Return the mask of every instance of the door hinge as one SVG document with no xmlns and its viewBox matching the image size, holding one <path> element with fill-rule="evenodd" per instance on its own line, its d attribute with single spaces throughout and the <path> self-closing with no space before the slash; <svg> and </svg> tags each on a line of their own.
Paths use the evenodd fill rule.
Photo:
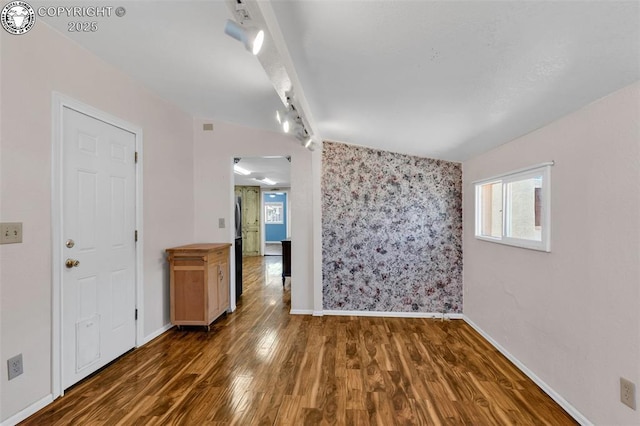
<svg viewBox="0 0 640 426">
<path fill-rule="evenodd" d="M 135 320 L 138 320 L 138 310 L 136 307 L 135 312 Z"/>
<path fill-rule="evenodd" d="M 138 163 L 138 153 L 136 150 L 134 157 L 135 164 L 136 163 Z"/>
<path fill-rule="evenodd" d="M 135 242 L 139 241 L 138 240 L 138 232 L 136 229 L 134 235 Z"/>
</svg>

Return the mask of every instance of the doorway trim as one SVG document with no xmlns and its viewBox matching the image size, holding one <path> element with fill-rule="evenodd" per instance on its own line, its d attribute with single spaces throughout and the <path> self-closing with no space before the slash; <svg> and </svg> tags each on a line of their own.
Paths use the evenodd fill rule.
<svg viewBox="0 0 640 426">
<path fill-rule="evenodd" d="M 136 278 L 135 289 L 135 301 L 137 313 L 135 347 L 139 346 L 144 343 L 143 272 L 143 168 L 142 160 L 143 136 L 142 128 L 125 121 L 60 93 L 52 92 L 52 161 L 51 166 L 52 180 L 51 195 L 52 265 L 52 330 L 51 351 L 52 373 L 52 395 L 54 399 L 64 394 L 62 375 L 63 371 L 62 364 L 62 314 L 63 310 L 61 293 L 62 279 L 63 240 L 62 229 L 63 209 L 62 198 L 62 189 L 63 115 L 64 108 L 68 108 L 127 131 L 134 134 L 136 150 L 138 154 L 138 160 L 135 173 L 135 186 L 136 190 L 135 201 L 135 224 L 138 235 L 135 251 Z"/>
</svg>

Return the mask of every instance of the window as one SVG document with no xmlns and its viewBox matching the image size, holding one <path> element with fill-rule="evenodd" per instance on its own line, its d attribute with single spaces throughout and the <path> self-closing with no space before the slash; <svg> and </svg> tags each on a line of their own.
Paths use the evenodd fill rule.
<svg viewBox="0 0 640 426">
<path fill-rule="evenodd" d="M 477 239 L 542 251 L 550 251 L 550 168 L 553 163 L 545 164 L 480 181 L 475 182 L 476 210 L 476 220 L 475 235 Z"/>
<path fill-rule="evenodd" d="M 283 202 L 265 202 L 265 224 L 284 224 L 283 211 Z"/>
</svg>

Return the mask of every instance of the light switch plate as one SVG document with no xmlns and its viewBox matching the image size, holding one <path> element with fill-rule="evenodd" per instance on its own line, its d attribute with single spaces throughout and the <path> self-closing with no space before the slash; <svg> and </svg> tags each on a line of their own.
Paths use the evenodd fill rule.
<svg viewBox="0 0 640 426">
<path fill-rule="evenodd" d="M 219 228 L 225 228 L 225 219 L 223 218 L 219 218 L 219 225 L 218 223 Z"/>
<path fill-rule="evenodd" d="M 0 244 L 22 243 L 22 223 L 0 223 Z"/>
</svg>

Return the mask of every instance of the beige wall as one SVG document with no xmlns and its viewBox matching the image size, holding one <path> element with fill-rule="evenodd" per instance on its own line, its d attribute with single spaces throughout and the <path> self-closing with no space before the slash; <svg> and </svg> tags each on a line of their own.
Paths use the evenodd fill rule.
<svg viewBox="0 0 640 426">
<path fill-rule="evenodd" d="M 554 123 L 464 163 L 464 311 L 468 317 L 594 424 L 640 424 L 640 411 L 633 411 L 619 402 L 619 377 L 623 376 L 640 385 L 640 82 L 594 103 Z M 473 181 L 553 159 L 556 164 L 551 169 L 551 253 L 520 249 L 474 239 L 474 216 Z"/>
<path fill-rule="evenodd" d="M 292 262 L 292 291 L 291 308 L 293 312 L 309 312 L 313 310 L 313 277 L 312 218 L 313 214 L 312 189 L 312 155 L 321 155 L 320 151 L 312 153 L 298 144 L 292 137 L 278 132 L 269 132 L 211 120 L 195 119 L 194 124 L 195 186 L 195 238 L 199 241 L 233 242 L 233 157 L 286 156 L 291 155 L 291 187 L 290 191 L 291 213 Z M 214 131 L 203 131 L 203 123 L 213 123 Z M 218 218 L 224 218 L 227 225 L 224 229 L 218 228 Z"/>
<path fill-rule="evenodd" d="M 464 256 L 465 314 L 593 422 L 601 424 L 640 424 L 639 414 L 618 403 L 618 376 L 625 376 L 640 385 L 640 232 L 639 109 L 640 84 L 633 85 L 538 131 L 464 163 Z M 23 221 L 24 243 L 0 247 L 0 422 L 51 393 L 51 92 L 55 90 L 141 127 L 144 132 L 144 334 L 151 335 L 169 322 L 167 273 L 162 249 L 194 241 L 232 241 L 232 189 L 231 158 L 235 156 L 292 155 L 292 236 L 296 245 L 293 261 L 292 309 L 302 311 L 315 310 L 313 282 L 319 237 L 311 218 L 320 210 L 312 195 L 320 184 L 313 181 L 312 170 L 319 171 L 319 152 L 311 154 L 283 135 L 214 122 L 214 132 L 202 132 L 202 120 L 195 120 L 155 95 L 40 22 L 29 34 L 17 37 L 1 32 L 0 97 L 0 216 L 3 221 Z M 473 238 L 472 181 L 548 160 L 556 160 L 552 173 L 552 253 L 536 252 L 479 241 Z M 6 358 L 23 352 L 26 373 L 9 383 L 6 377 Z M 228 227 L 219 230 L 216 219 L 225 218 Z"/>
<path fill-rule="evenodd" d="M 194 212 L 193 185 L 193 138 L 191 117 L 153 94 L 140 85 L 40 22 L 27 35 L 13 36 L 1 30 L 1 119 L 0 150 L 1 220 L 23 222 L 24 243 L 0 246 L 0 367 L 0 421 L 8 418 L 51 393 L 51 234 L 51 91 L 57 91 L 142 128 L 144 133 L 144 296 L 144 333 L 149 336 L 169 322 L 167 273 L 163 254 L 163 248 L 192 241 Z M 6 359 L 19 353 L 23 354 L 24 374 L 8 383 L 6 372 Z"/>
</svg>

